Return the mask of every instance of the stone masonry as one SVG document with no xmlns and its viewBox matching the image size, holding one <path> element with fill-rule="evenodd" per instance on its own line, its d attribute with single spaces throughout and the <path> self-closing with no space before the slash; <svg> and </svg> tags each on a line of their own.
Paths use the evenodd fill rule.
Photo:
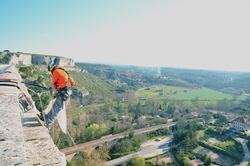
<svg viewBox="0 0 250 166">
<path fill-rule="evenodd" d="M 29 96 L 25 85 L 20 83 L 21 79 L 15 66 L 0 65 L 0 130 L 0 165 L 11 166 L 66 166 L 66 162 L 65 155 L 59 151 L 59 149 L 55 146 L 47 128 L 43 126 L 38 122 L 36 114 L 37 110 L 35 107 L 28 112 L 23 112 L 19 105 L 19 101 L 18 97 L 22 91 L 28 96 Z M 8 79 L 18 79 L 18 85 L 21 89 L 14 86 L 5 86 L 5 84 L 13 84 L 8 82 L 1 82 Z"/>
</svg>

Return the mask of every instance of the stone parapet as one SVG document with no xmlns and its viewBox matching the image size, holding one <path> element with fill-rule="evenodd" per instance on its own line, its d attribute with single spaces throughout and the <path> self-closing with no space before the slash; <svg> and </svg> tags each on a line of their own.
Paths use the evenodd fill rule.
<svg viewBox="0 0 250 166">
<path fill-rule="evenodd" d="M 21 119 L 20 111 L 16 110 L 20 110 L 17 97 L 18 95 L 18 90 L 12 90 L 16 88 L 12 87 L 0 87 L 0 161 L 1 165 L 9 166 L 14 165 L 28 165 L 26 158 L 26 150 L 24 145 L 23 130 L 22 126 Z"/>
<path fill-rule="evenodd" d="M 66 166 L 66 159 L 64 154 L 55 146 L 47 128 L 43 126 L 39 123 L 36 115 L 37 111 L 35 107 L 28 112 L 23 112 L 19 105 L 19 97 L 21 93 L 25 93 L 28 97 L 29 95 L 25 86 L 25 85 L 20 83 L 21 79 L 20 75 L 18 74 L 17 69 L 13 66 L 0 65 L 0 132 L 0 165 L 11 166 L 15 165 L 18 166 L 38 166 L 42 165 L 51 166 Z M 18 80 L 17 83 L 7 82 L 3 82 L 3 80 Z"/>
</svg>

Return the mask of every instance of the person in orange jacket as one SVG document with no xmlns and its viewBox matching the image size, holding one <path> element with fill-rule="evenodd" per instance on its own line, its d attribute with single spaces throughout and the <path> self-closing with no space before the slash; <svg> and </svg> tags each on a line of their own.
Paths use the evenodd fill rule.
<svg viewBox="0 0 250 166">
<path fill-rule="evenodd" d="M 73 87 L 75 84 L 74 80 L 72 78 L 69 74 L 69 73 L 65 71 L 63 67 L 59 66 L 55 66 L 53 65 L 52 67 L 48 67 L 48 71 L 51 73 L 52 77 L 52 82 L 53 88 L 59 90 L 67 87 L 67 86 L 69 82 L 71 87 Z"/>
<path fill-rule="evenodd" d="M 43 117 L 45 117 L 45 125 L 48 127 L 53 123 L 57 116 L 60 111 L 62 110 L 63 106 L 63 102 L 65 102 L 68 98 L 70 94 L 69 95 L 69 90 L 71 90 L 71 87 L 74 87 L 75 83 L 71 76 L 70 75 L 67 71 L 65 71 L 63 67 L 59 66 L 51 65 L 53 66 L 48 66 L 48 70 L 49 72 L 52 76 L 52 85 L 55 90 L 57 90 L 57 93 L 55 101 L 53 104 L 53 108 L 49 111 L 50 112 Z M 41 116 L 40 115 L 40 119 L 43 120 L 44 120 Z"/>
</svg>

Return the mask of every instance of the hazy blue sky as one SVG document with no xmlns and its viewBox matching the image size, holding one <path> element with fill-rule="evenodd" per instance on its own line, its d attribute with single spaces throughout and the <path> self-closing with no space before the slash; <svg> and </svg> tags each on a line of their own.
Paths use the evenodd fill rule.
<svg viewBox="0 0 250 166">
<path fill-rule="evenodd" d="M 250 0 L 0 0 L 1 13 L 0 16 L 0 51 L 7 50 L 15 52 L 20 51 L 20 52 L 44 54 L 62 56 L 73 58 L 76 62 L 99 62 L 125 64 L 151 66 L 160 66 L 186 68 L 243 71 L 250 71 Z"/>
</svg>

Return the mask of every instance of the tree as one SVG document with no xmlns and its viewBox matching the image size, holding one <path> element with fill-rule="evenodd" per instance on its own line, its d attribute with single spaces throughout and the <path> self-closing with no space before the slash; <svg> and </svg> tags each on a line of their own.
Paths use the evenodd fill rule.
<svg viewBox="0 0 250 166">
<path fill-rule="evenodd" d="M 86 152 L 78 152 L 77 154 L 78 156 L 76 160 L 75 158 L 75 162 L 74 160 L 75 164 L 80 165 L 86 165 L 91 162 L 91 157 L 89 156 L 88 155 Z"/>
<path fill-rule="evenodd" d="M 132 147 L 133 149 L 132 142 L 128 139 L 122 139 L 120 142 L 116 143 L 112 150 L 114 153 L 123 153 L 129 151 Z"/>
<path fill-rule="evenodd" d="M 182 145 L 184 148 L 185 153 L 186 153 L 192 150 L 193 148 L 193 143 L 191 139 L 189 138 L 191 137 L 186 136 L 184 140 L 182 141 Z"/>
<path fill-rule="evenodd" d="M 193 104 L 197 104 L 199 100 L 199 97 L 197 96 L 193 99 L 191 99 L 191 101 Z"/>
<path fill-rule="evenodd" d="M 129 166 L 145 166 L 145 159 L 142 157 L 139 157 L 131 159 L 128 165 Z"/>
<path fill-rule="evenodd" d="M 201 117 L 203 118 L 204 123 L 208 123 L 212 118 L 212 116 L 207 114 L 203 114 Z"/>
<path fill-rule="evenodd" d="M 84 131 L 85 141 L 89 141 L 100 137 L 101 136 L 105 133 L 107 128 L 105 124 L 100 124 L 102 125 L 97 124 L 93 124 L 91 125 Z"/>
<path fill-rule="evenodd" d="M 176 108 L 175 107 L 174 103 L 170 103 L 167 107 L 167 111 L 169 114 L 173 114 Z"/>
<path fill-rule="evenodd" d="M 102 146 L 99 146 L 97 147 L 92 151 L 91 156 L 93 159 L 97 160 L 101 160 L 108 161 L 106 160 L 110 159 L 109 152 L 106 147 Z"/>
<path fill-rule="evenodd" d="M 174 138 L 173 142 L 176 144 L 177 144 L 183 141 L 183 140 L 186 136 L 186 131 L 183 129 L 178 129 L 176 133 L 175 131 Z"/>
<path fill-rule="evenodd" d="M 239 95 L 241 95 L 245 93 L 246 92 L 242 89 L 239 90 Z"/>
<path fill-rule="evenodd" d="M 104 103 L 105 103 L 104 107 L 105 111 L 112 111 L 112 99 L 108 98 L 104 98 Z"/>
<path fill-rule="evenodd" d="M 204 165 L 206 166 L 210 166 L 212 162 L 212 159 L 209 157 L 205 160 Z"/>
<path fill-rule="evenodd" d="M 186 127 L 187 123 L 187 120 L 185 118 L 181 117 L 178 119 L 177 125 L 176 123 L 178 129 L 182 129 Z"/>
<path fill-rule="evenodd" d="M 218 114 L 218 120 L 215 122 L 218 124 L 223 124 L 228 122 L 227 118 L 223 115 L 222 114 Z"/>
<path fill-rule="evenodd" d="M 225 99 L 217 102 L 217 106 L 218 110 L 224 111 L 228 111 L 230 107 L 230 104 L 228 100 L 226 99 L 228 98 L 223 98 Z"/>
<path fill-rule="evenodd" d="M 198 130 L 199 126 L 198 122 L 196 121 L 189 121 L 187 126 L 185 127 L 188 129 L 192 132 L 196 132 Z"/>
<path fill-rule="evenodd" d="M 161 104 L 161 100 L 155 98 L 151 98 L 147 100 L 146 103 L 146 108 L 150 110 L 154 110 L 154 111 L 158 110 Z"/>
<path fill-rule="evenodd" d="M 100 159 L 100 156 L 103 156 L 99 154 L 98 150 L 94 150 L 95 157 L 92 156 L 94 155 L 89 155 L 85 152 L 79 152 L 77 153 L 78 157 L 74 160 L 71 163 L 70 161 L 70 165 L 79 166 L 92 166 L 96 165 L 101 166 L 106 166 L 105 161 Z"/>
<path fill-rule="evenodd" d="M 127 90 L 125 96 L 126 99 L 129 104 L 133 104 L 133 103 L 137 102 L 138 98 L 136 95 L 135 91 L 133 90 Z"/>
</svg>

